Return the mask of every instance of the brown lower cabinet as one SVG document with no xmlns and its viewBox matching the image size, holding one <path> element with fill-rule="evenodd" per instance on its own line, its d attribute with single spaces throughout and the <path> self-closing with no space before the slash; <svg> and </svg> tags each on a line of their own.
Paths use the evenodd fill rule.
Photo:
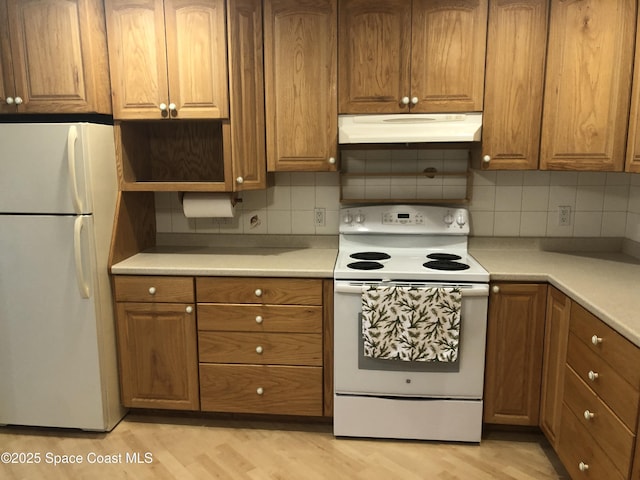
<svg viewBox="0 0 640 480">
<path fill-rule="evenodd" d="M 114 276 L 122 403 L 128 407 L 310 416 L 332 416 L 332 280 L 317 279 L 228 277 L 118 276 Z"/>
<path fill-rule="evenodd" d="M 484 410 L 484 422 L 492 424 L 525 425 L 538 425 L 545 312 L 547 289 L 547 284 L 503 283 L 492 283 L 490 292 L 485 375 Z"/>
</svg>

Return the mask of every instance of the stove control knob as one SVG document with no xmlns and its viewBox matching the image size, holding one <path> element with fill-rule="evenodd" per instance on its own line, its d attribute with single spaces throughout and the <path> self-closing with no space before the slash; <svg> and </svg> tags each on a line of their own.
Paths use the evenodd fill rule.
<svg viewBox="0 0 640 480">
<path fill-rule="evenodd" d="M 465 225 L 466 223 L 466 219 L 464 214 L 460 213 L 457 217 L 456 219 L 456 223 L 461 227 Z"/>
<path fill-rule="evenodd" d="M 350 224 L 353 222 L 353 218 L 351 214 L 350 213 L 346 213 L 343 218 L 344 223 L 349 224 Z"/>
<path fill-rule="evenodd" d="M 355 218 L 356 223 L 363 224 L 365 220 L 365 215 L 361 213 L 358 213 Z"/>
<path fill-rule="evenodd" d="M 454 222 L 454 217 L 450 214 L 452 213 L 447 213 L 444 218 L 444 220 L 445 224 L 449 226 Z"/>
</svg>

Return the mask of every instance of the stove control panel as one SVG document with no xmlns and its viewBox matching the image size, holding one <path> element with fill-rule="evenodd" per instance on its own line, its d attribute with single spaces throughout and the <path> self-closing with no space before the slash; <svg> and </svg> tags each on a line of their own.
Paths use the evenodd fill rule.
<svg viewBox="0 0 640 480">
<path fill-rule="evenodd" d="M 465 208 L 456 208 L 440 206 L 426 205 L 371 205 L 368 206 L 343 207 L 340 212 L 341 222 L 339 229 L 341 233 L 404 233 L 427 234 L 468 235 L 469 231 L 469 214 Z"/>
<path fill-rule="evenodd" d="M 382 219 L 382 224 L 410 225 L 424 225 L 424 215 L 418 212 L 408 211 L 387 211 L 383 212 Z"/>
</svg>

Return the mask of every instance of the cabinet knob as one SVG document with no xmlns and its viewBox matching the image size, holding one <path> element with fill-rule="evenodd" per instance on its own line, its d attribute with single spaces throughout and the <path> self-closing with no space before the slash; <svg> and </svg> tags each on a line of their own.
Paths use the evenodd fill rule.
<svg viewBox="0 0 640 480">
<path fill-rule="evenodd" d="M 191 314 L 193 311 L 193 307 L 191 306 L 187 306 L 185 310 L 187 312 L 185 313 Z"/>
<path fill-rule="evenodd" d="M 244 178 L 242 176 L 238 176 L 236 179 L 236 183 L 239 184 L 243 184 L 244 182 Z"/>
<path fill-rule="evenodd" d="M 597 378 L 598 380 L 599 374 L 597 373 L 592 370 L 588 372 L 588 377 L 591 381 L 595 381 Z"/>
<path fill-rule="evenodd" d="M 596 346 L 603 342 L 602 338 L 597 336 L 598 335 L 593 335 L 591 339 L 592 344 Z"/>
<path fill-rule="evenodd" d="M 14 98 L 12 97 L 7 97 L 5 100 L 8 105 L 10 105 L 14 104 Z"/>
<path fill-rule="evenodd" d="M 21 97 L 17 96 L 16 96 L 14 100 L 16 105 L 21 105 L 23 103 L 23 99 Z"/>
<path fill-rule="evenodd" d="M 258 288 L 259 289 L 256 289 L 254 293 L 256 295 L 254 296 L 261 297 L 263 295 L 263 291 L 262 290 Z"/>
<path fill-rule="evenodd" d="M 149 294 L 151 295 L 155 295 L 156 291 L 157 291 L 155 287 L 150 287 L 148 290 Z"/>
<path fill-rule="evenodd" d="M 336 163 L 336 159 L 335 157 L 331 157 L 328 159 L 328 163 L 332 165 L 334 165 Z"/>
<path fill-rule="evenodd" d="M 263 317 L 259 315 L 255 317 L 255 320 L 257 324 L 262 324 L 263 322 Z"/>
<path fill-rule="evenodd" d="M 159 103 L 159 107 L 160 111 L 164 112 L 167 111 L 167 105 L 165 103 L 161 103 L 160 105 Z"/>
<path fill-rule="evenodd" d="M 589 420 L 593 419 L 595 415 L 594 413 L 589 411 L 590 410 L 585 410 L 583 415 L 584 415 L 585 420 L 589 421 Z"/>
<path fill-rule="evenodd" d="M 578 466 L 579 470 L 583 472 L 587 471 L 589 469 L 589 465 L 583 462 L 580 462 Z"/>
<path fill-rule="evenodd" d="M 483 163 L 488 164 L 490 163 L 491 159 L 490 155 L 484 155 L 482 159 Z"/>
<path fill-rule="evenodd" d="M 177 109 L 176 105 L 174 104 L 176 103 L 170 103 L 169 106 L 169 110 L 173 112 L 175 112 Z"/>
<path fill-rule="evenodd" d="M 410 98 L 407 96 L 406 96 L 401 99 L 401 103 L 404 105 L 408 105 L 410 102 Z"/>
<path fill-rule="evenodd" d="M 415 97 L 415 96 L 411 98 L 411 101 L 412 105 L 417 105 L 419 101 L 418 97 Z"/>
<path fill-rule="evenodd" d="M 264 351 L 262 346 L 257 346 L 255 349 L 256 353 L 258 354 L 262 354 L 263 352 Z"/>
<path fill-rule="evenodd" d="M 500 287 L 496 285 L 495 284 L 492 288 L 492 292 L 497 294 L 498 293 L 500 292 Z"/>
<path fill-rule="evenodd" d="M 261 387 L 259 387 L 256 389 L 256 393 L 259 395 L 263 395 L 264 391 L 265 390 Z"/>
</svg>

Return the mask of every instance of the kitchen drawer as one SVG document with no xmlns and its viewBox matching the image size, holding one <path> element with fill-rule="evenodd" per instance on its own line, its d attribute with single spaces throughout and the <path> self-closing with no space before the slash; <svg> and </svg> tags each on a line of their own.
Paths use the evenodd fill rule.
<svg viewBox="0 0 640 480">
<path fill-rule="evenodd" d="M 322 305 L 322 280 L 309 279 L 264 278 L 242 277 L 201 277 L 196 279 L 197 302 L 229 303 L 278 304 L 309 305 Z"/>
<path fill-rule="evenodd" d="M 636 427 L 640 393 L 626 381 L 606 362 L 574 334 L 570 332 L 567 355 L 567 362 L 584 382 L 606 403 L 632 432 Z"/>
<path fill-rule="evenodd" d="M 564 400 L 569 408 L 576 416 L 582 426 L 596 441 L 624 476 L 627 476 L 630 470 L 635 436 L 577 375 L 568 365 L 565 374 L 565 381 Z M 588 418 L 590 414 L 594 416 Z"/>
<path fill-rule="evenodd" d="M 323 369 L 319 367 L 248 365 L 226 365 L 200 364 L 201 409 L 205 411 L 296 415 L 304 415 L 321 416 L 323 412 Z"/>
<path fill-rule="evenodd" d="M 589 349 L 601 356 L 614 370 L 637 390 L 640 390 L 640 353 L 640 349 L 634 345 L 596 317 L 579 305 L 575 303 L 572 307 L 570 326 L 570 330 L 587 345 Z"/>
<path fill-rule="evenodd" d="M 609 458 L 594 440 L 577 418 L 565 403 L 563 405 L 557 453 L 570 476 L 572 480 L 579 480 L 583 479 L 598 480 L 604 479 L 611 480 L 625 480 L 625 476 L 621 475 Z M 579 467 L 583 463 L 583 470 Z"/>
<path fill-rule="evenodd" d="M 322 333 L 322 321 L 323 310 L 321 306 L 271 305 L 214 304 L 198 304 L 198 330 L 265 332 L 316 333 Z"/>
<path fill-rule="evenodd" d="M 224 363 L 241 363 L 287 365 L 323 366 L 322 334 L 259 333 L 229 332 L 219 332 L 201 331 L 198 336 L 199 340 L 199 356 L 200 362 Z"/>
<path fill-rule="evenodd" d="M 192 277 L 150 276 L 114 276 L 115 297 L 116 301 L 135 302 L 163 302 L 186 303 L 194 303 L 194 283 Z"/>
</svg>

